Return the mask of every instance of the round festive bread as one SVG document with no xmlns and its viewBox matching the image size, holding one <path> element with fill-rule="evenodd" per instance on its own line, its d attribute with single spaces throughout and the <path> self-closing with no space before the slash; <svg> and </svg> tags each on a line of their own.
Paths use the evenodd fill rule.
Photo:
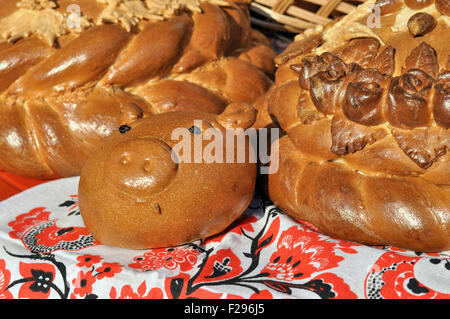
<svg viewBox="0 0 450 319">
<path fill-rule="evenodd" d="M 449 0 L 377 0 L 364 3 L 348 16 L 325 27 L 318 27 L 297 36 L 295 41 L 281 54 L 275 58 L 278 68 L 274 85 L 259 105 L 260 117 L 281 127 L 287 133 L 279 141 L 279 152 L 273 155 L 272 161 L 277 161 L 279 168 L 277 173 L 269 176 L 269 194 L 274 203 L 296 218 L 308 221 L 328 235 L 371 245 L 391 245 L 411 250 L 432 252 L 450 249 L 450 57 Z"/>
<path fill-rule="evenodd" d="M 93 152 L 82 169 L 78 190 L 80 212 L 86 226 L 98 241 L 104 244 L 133 249 L 140 249 L 175 246 L 212 236 L 224 230 L 245 211 L 253 197 L 256 180 L 256 162 L 251 155 L 254 151 L 249 138 L 243 131 L 252 125 L 256 118 L 256 111 L 250 104 L 232 103 L 220 114 L 186 111 L 165 113 L 138 120 L 105 138 Z"/>
<path fill-rule="evenodd" d="M 271 77 L 274 67 L 274 54 L 267 39 L 255 30 L 251 29 L 248 5 L 245 1 L 201 0 L 172 0 L 168 1 L 132 0 L 0 0 L 0 170 L 35 178 L 53 178 L 78 175 L 89 154 L 100 140 L 122 125 L 150 114 L 187 110 L 221 113 L 227 104 L 233 102 L 252 102 L 263 94 L 272 84 Z"/>
</svg>

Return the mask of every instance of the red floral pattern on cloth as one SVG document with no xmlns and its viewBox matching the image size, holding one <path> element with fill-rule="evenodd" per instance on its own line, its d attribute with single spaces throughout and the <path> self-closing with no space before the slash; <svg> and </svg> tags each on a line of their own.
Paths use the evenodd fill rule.
<svg viewBox="0 0 450 319">
<path fill-rule="evenodd" d="M 277 251 L 271 256 L 271 261 L 263 270 L 263 272 L 268 272 L 270 276 L 278 279 L 290 281 L 302 277 L 309 277 L 315 272 L 336 267 L 344 258 L 333 253 L 336 244 L 320 238 L 319 234 L 307 231 L 296 226 L 293 226 L 282 232 L 277 244 Z"/>
<path fill-rule="evenodd" d="M 377 261 L 373 266 L 371 271 L 366 278 L 366 297 L 371 298 L 404 299 L 450 299 L 450 293 L 444 293 L 436 291 L 424 284 L 419 282 L 415 276 L 415 265 L 422 260 L 420 257 L 408 257 L 391 252 L 385 252 Z M 450 260 L 446 259 L 430 258 L 428 263 L 437 265 L 442 263 L 446 269 L 448 275 L 450 271 Z"/>
<path fill-rule="evenodd" d="M 4 260 L 0 260 L 0 299 L 10 299 L 14 298 L 10 291 L 8 291 L 8 286 L 10 281 L 10 277 L 11 277 L 10 271 L 5 268 L 5 262 Z"/>
<path fill-rule="evenodd" d="M 79 295 L 77 296 L 82 297 L 84 297 L 91 294 L 93 290 L 93 285 L 96 281 L 95 277 L 92 273 L 92 271 L 80 271 L 75 279 L 72 280 L 73 288 L 73 296 Z"/>
<path fill-rule="evenodd" d="M 127 299 L 211 298 L 234 299 L 328 298 L 343 299 L 367 298 L 408 299 L 450 298 L 450 256 L 446 253 L 425 254 L 387 246 L 372 247 L 328 237 L 307 223 L 290 218 L 264 198 L 256 197 L 246 212 L 225 231 L 210 238 L 177 247 L 142 250 L 129 250 L 100 245 L 84 226 L 80 215 L 76 193 L 78 178 L 70 178 L 41 184 L 39 194 L 26 192 L 0 203 L 0 299 L 30 298 L 35 299 L 88 299 L 92 298 Z"/>
<path fill-rule="evenodd" d="M 229 249 L 222 249 L 217 251 L 208 258 L 202 271 L 196 281 L 199 282 L 215 282 L 219 277 L 221 281 L 225 281 L 228 279 L 233 278 L 240 274 L 243 270 L 240 259 L 233 253 L 232 249 L 228 248 Z"/>
<path fill-rule="evenodd" d="M 84 255 L 76 258 L 78 262 L 76 265 L 79 267 L 85 267 L 90 268 L 95 265 L 95 264 L 100 262 L 103 258 L 99 257 L 101 256 L 89 255 Z"/>
<path fill-rule="evenodd" d="M 159 270 L 157 269 L 164 268 L 170 270 L 174 270 L 178 268 L 182 271 L 187 271 L 193 268 L 197 264 L 198 256 L 201 252 L 190 246 L 182 246 L 182 247 L 154 249 L 145 252 L 142 256 L 138 256 L 133 259 L 137 262 L 129 264 L 129 267 L 140 269 L 144 271 Z"/>
<path fill-rule="evenodd" d="M 54 288 L 53 283 L 55 275 L 55 268 L 53 265 L 44 263 L 31 263 L 19 262 L 19 274 L 23 277 L 23 281 L 20 288 L 18 298 L 41 299 L 46 299 L 49 297 L 51 288 Z"/>
<path fill-rule="evenodd" d="M 77 266 L 91 269 L 86 271 L 80 270 L 77 275 L 72 281 L 73 289 L 71 296 L 71 299 L 84 298 L 95 296 L 93 293 L 96 283 L 105 279 L 113 278 L 122 271 L 123 267 L 120 263 L 110 263 L 106 262 L 100 263 L 103 258 L 93 255 L 85 255 L 77 257 L 78 262 Z"/>
<path fill-rule="evenodd" d="M 112 299 L 163 299 L 163 293 L 162 289 L 158 288 L 152 288 L 147 291 L 147 285 L 144 280 L 139 286 L 135 292 L 131 286 L 131 285 L 127 284 L 121 287 L 119 296 L 115 287 L 112 287 L 108 296 Z"/>
<path fill-rule="evenodd" d="M 31 210 L 27 213 L 17 216 L 15 220 L 14 220 L 7 224 L 14 230 L 8 234 L 13 238 L 19 238 L 17 239 L 23 238 L 26 232 L 31 226 L 36 225 L 40 223 L 47 222 L 49 219 L 50 212 L 46 211 L 44 207 L 38 207 Z"/>
<path fill-rule="evenodd" d="M 72 250 L 82 249 L 86 246 L 96 245 L 97 243 L 88 230 L 84 227 L 58 227 L 55 220 L 49 220 L 50 212 L 46 211 L 44 207 L 37 207 L 24 214 L 20 214 L 16 219 L 8 224 L 13 230 L 9 234 L 11 238 L 21 239 L 23 243 L 29 250 L 39 252 L 44 252 L 48 253 L 59 249 Z"/>
</svg>

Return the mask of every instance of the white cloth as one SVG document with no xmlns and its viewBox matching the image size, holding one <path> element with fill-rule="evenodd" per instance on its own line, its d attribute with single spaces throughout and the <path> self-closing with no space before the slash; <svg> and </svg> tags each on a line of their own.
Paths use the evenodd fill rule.
<svg viewBox="0 0 450 319">
<path fill-rule="evenodd" d="M 224 232 L 206 240 L 178 247 L 148 250 L 129 250 L 102 245 L 96 241 L 84 226 L 77 203 L 78 176 L 54 181 L 37 186 L 0 203 L 0 298 L 198 298 L 373 298 L 450 298 L 450 260 L 447 254 L 422 254 L 389 247 L 370 247 L 325 236 L 306 223 L 294 220 L 280 211 L 268 201 L 256 197 L 243 216 Z"/>
</svg>

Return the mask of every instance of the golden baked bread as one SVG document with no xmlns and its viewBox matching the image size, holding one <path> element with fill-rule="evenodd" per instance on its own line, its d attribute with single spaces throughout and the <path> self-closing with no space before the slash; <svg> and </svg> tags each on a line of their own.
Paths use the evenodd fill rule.
<svg viewBox="0 0 450 319">
<path fill-rule="evenodd" d="M 174 246 L 208 237 L 222 231 L 244 212 L 253 197 L 257 172 L 256 163 L 250 156 L 252 151 L 248 136 L 241 132 L 230 136 L 225 133 L 226 129 L 248 128 L 255 122 L 256 112 L 250 105 L 241 103 L 232 103 L 220 115 L 191 111 L 182 111 L 153 115 L 145 119 L 140 119 L 105 138 L 91 154 L 82 170 L 79 185 L 79 202 L 81 215 L 86 226 L 98 241 L 104 244 L 126 248 L 139 249 Z M 223 143 L 215 146 L 215 152 L 211 151 L 211 132 L 222 135 Z M 239 163 L 238 144 L 241 134 L 245 139 L 244 159 Z M 216 155 L 222 153 L 222 159 L 218 158 L 212 162 L 207 155 L 209 150 Z M 227 154 L 233 155 L 234 160 L 229 162 L 225 161 Z M 176 133 L 182 128 L 188 136 Z M 190 159 L 185 159 L 186 154 L 190 154 Z M 178 145 L 185 145 L 182 150 Z"/>
<path fill-rule="evenodd" d="M 296 218 L 311 222 L 327 235 L 371 245 L 390 245 L 418 251 L 440 251 L 450 249 L 450 33 L 449 0 L 424 0 L 369 0 L 343 19 L 323 28 L 319 27 L 301 34 L 276 60 L 278 67 L 274 87 L 270 89 L 260 107 L 260 118 L 268 119 L 267 113 L 287 134 L 279 140 L 279 172 L 269 176 L 269 194 L 274 203 Z"/>
<path fill-rule="evenodd" d="M 270 74 L 273 70 L 273 52 L 261 35 L 250 27 L 249 14 L 246 1 L 198 0 L 145 1 L 139 0 L 0 0 L 0 169 L 35 178 L 53 178 L 78 175 L 89 154 L 99 141 L 123 124 L 136 120 L 144 115 L 183 110 L 192 110 L 219 113 L 231 102 L 252 102 L 263 94 L 271 84 Z"/>
</svg>

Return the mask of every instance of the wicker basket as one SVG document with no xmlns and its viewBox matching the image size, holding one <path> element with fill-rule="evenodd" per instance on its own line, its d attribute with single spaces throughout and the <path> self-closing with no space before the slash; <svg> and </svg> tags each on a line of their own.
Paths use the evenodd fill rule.
<svg viewBox="0 0 450 319">
<path fill-rule="evenodd" d="M 347 14 L 358 5 L 367 0 L 273 0 L 258 0 L 250 2 L 250 9 L 252 12 L 252 23 L 261 28 L 268 30 L 279 31 L 291 33 L 299 33 L 304 30 L 315 26 L 319 24 L 324 25 L 334 19 L 338 18 Z"/>
</svg>

